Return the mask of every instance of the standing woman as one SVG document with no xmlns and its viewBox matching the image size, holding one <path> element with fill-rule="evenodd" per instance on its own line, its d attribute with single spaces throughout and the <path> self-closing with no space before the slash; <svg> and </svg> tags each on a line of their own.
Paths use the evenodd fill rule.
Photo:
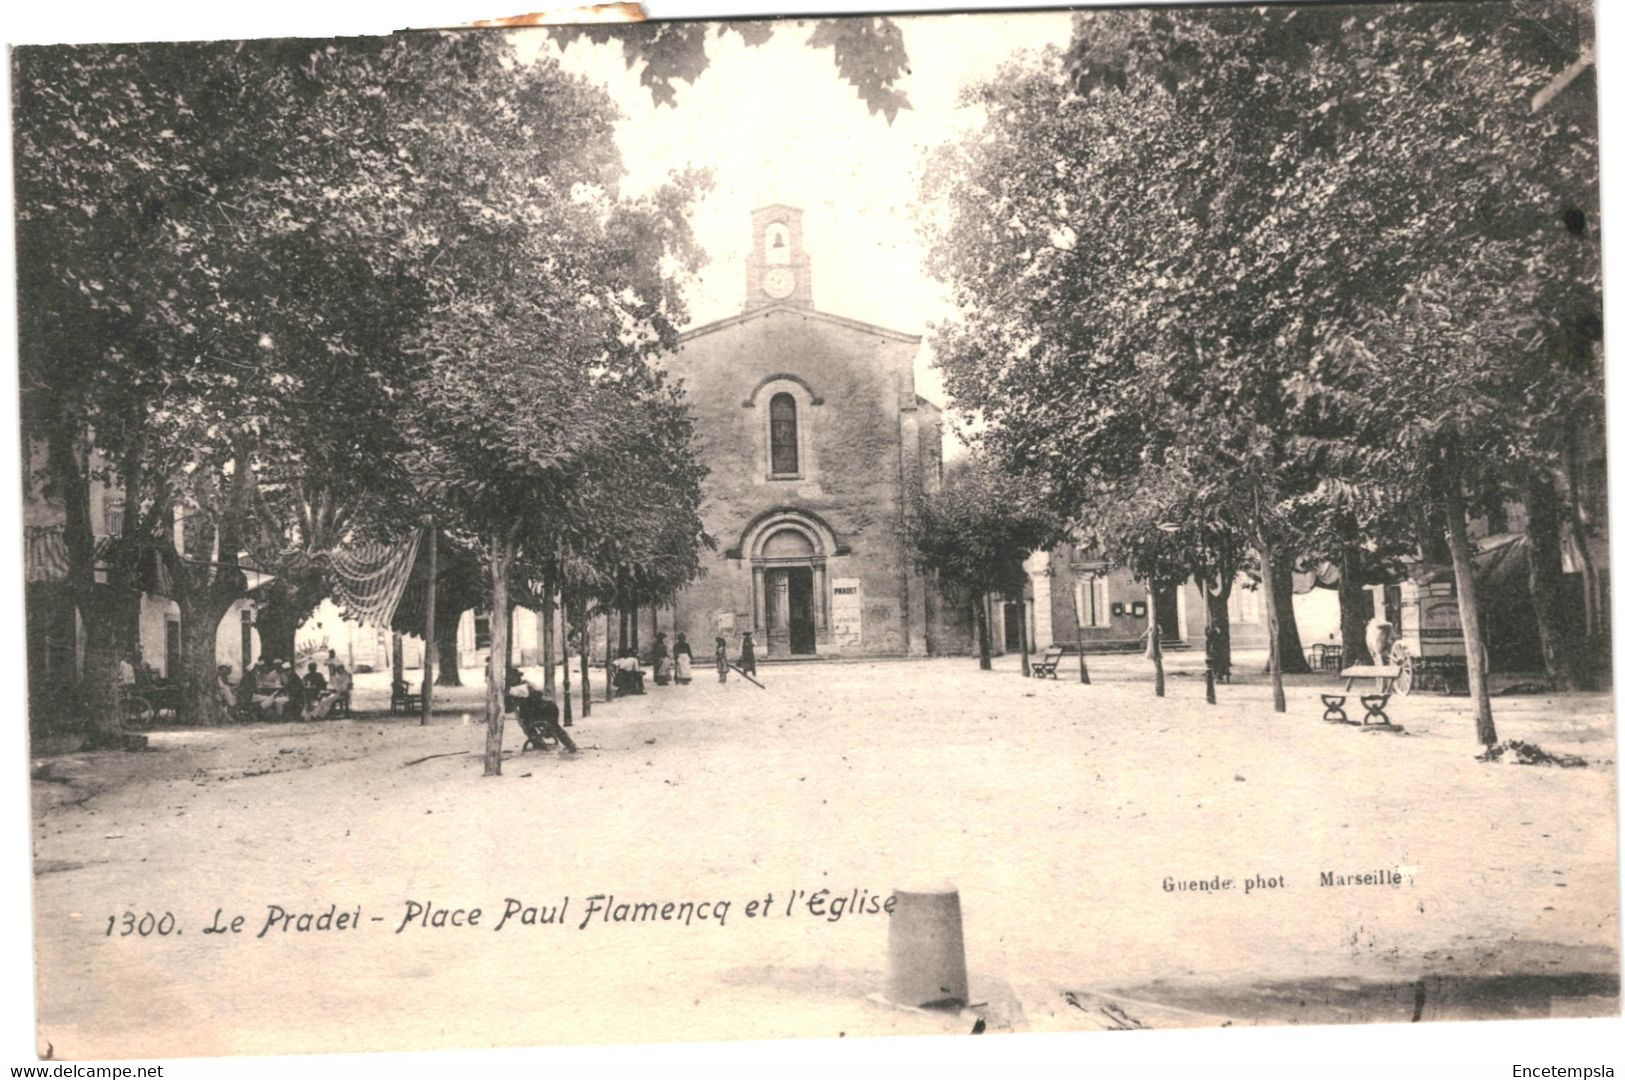
<svg viewBox="0 0 1625 1080">
<path fill-rule="evenodd" d="M 677 632 L 673 649 L 673 653 L 675 664 L 675 680 L 678 685 L 686 685 L 692 681 L 692 650 L 683 632 Z"/>
<path fill-rule="evenodd" d="M 657 631 L 653 648 L 653 656 L 655 664 L 655 685 L 666 685 L 671 681 L 672 667 L 665 633 Z"/>
<path fill-rule="evenodd" d="M 756 663 L 753 639 L 751 631 L 745 631 L 742 636 L 740 660 L 740 671 L 746 675 L 754 675 L 756 671 Z"/>
</svg>

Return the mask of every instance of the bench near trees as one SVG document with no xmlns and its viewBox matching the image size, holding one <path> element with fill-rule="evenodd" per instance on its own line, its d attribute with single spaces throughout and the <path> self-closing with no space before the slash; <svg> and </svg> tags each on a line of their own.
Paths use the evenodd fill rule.
<svg viewBox="0 0 1625 1080">
<path fill-rule="evenodd" d="M 1064 647 L 1057 645 L 1052 645 L 1045 650 L 1041 657 L 1035 660 L 1032 665 L 1032 675 L 1039 678 L 1046 677 L 1058 679 L 1058 666 L 1065 653 Z"/>
<path fill-rule="evenodd" d="M 421 712 L 422 706 L 422 694 L 411 690 L 408 684 L 400 681 L 392 682 L 390 709 L 391 714 L 401 713 L 410 714 Z"/>
</svg>

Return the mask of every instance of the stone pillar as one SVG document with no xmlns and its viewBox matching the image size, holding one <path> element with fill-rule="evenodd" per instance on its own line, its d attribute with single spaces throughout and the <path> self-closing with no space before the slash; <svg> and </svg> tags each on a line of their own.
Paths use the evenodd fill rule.
<svg viewBox="0 0 1625 1080">
<path fill-rule="evenodd" d="M 889 973 L 886 996 L 892 1003 L 907 1007 L 962 1008 L 970 1001 L 959 895 L 951 886 L 927 890 L 897 890 L 888 929 Z"/>
<path fill-rule="evenodd" d="M 818 633 L 827 637 L 829 630 L 829 605 L 827 597 L 828 579 L 826 564 L 822 560 L 812 563 L 815 613 L 815 628 Z"/>
<path fill-rule="evenodd" d="M 905 573 L 905 579 L 907 610 L 905 620 L 908 638 L 906 644 L 907 655 L 922 657 L 927 655 L 927 643 L 926 578 L 911 567 Z"/>
<path fill-rule="evenodd" d="M 753 633 L 765 652 L 767 636 L 766 632 L 765 595 L 765 573 L 763 565 L 757 562 L 751 567 L 752 581 L 751 596 Z"/>
<path fill-rule="evenodd" d="M 1056 643 L 1052 617 L 1051 572 L 1051 561 L 1048 551 L 1038 551 L 1031 556 L 1027 563 L 1032 590 L 1032 624 L 1033 634 L 1031 645 L 1036 652 Z"/>
</svg>

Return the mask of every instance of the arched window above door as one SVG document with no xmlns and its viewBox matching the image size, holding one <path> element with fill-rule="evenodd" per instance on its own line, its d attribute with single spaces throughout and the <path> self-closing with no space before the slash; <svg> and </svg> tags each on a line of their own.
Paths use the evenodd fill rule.
<svg viewBox="0 0 1625 1080">
<path fill-rule="evenodd" d="M 770 404 L 770 465 L 773 475 L 793 475 L 799 473 L 798 418 L 795 398 L 789 392 L 780 392 L 772 397 Z"/>
</svg>

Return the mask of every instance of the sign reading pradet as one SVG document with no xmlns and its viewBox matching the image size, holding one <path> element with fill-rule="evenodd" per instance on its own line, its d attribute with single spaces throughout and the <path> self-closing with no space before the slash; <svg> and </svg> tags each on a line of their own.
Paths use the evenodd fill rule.
<svg viewBox="0 0 1625 1080">
<path fill-rule="evenodd" d="M 862 609 L 861 580 L 857 578 L 832 579 L 832 599 L 831 612 L 833 641 L 837 648 L 858 647 L 862 642 Z"/>
</svg>

